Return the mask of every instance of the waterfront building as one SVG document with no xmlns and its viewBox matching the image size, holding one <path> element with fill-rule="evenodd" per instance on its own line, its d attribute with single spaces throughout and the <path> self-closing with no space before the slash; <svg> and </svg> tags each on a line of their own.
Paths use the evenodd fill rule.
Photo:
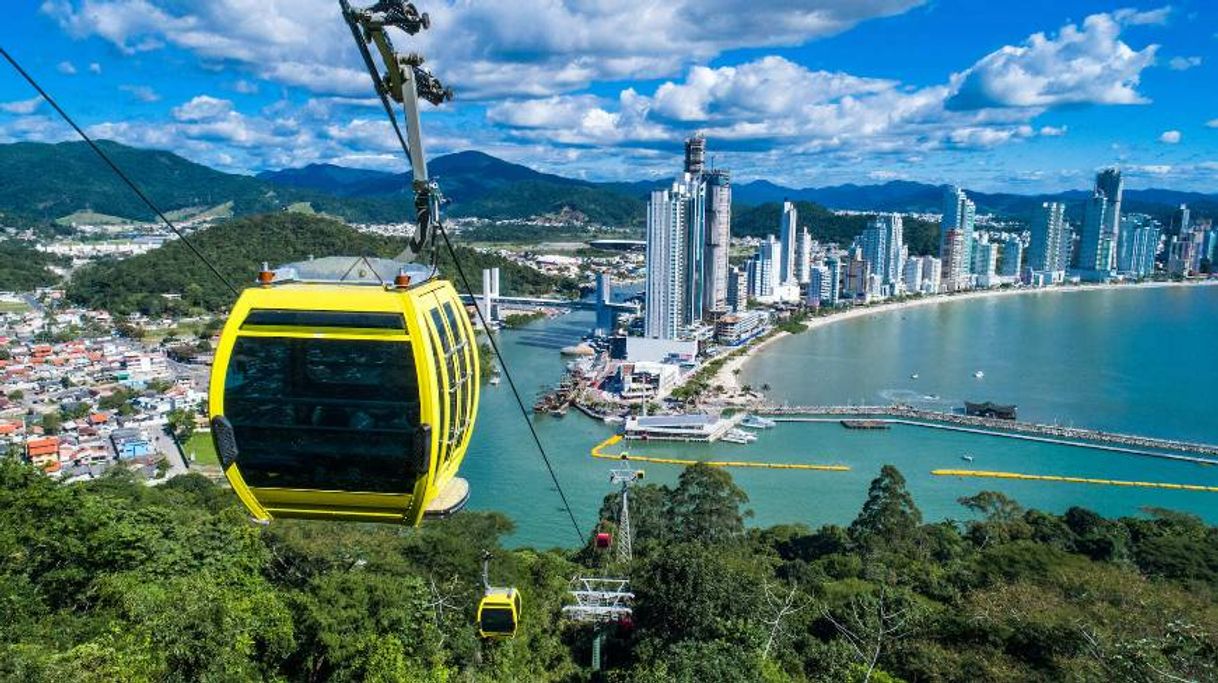
<svg viewBox="0 0 1218 683">
<path fill-rule="evenodd" d="M 610 273 L 603 272 L 596 275 L 596 321 L 594 334 L 600 336 L 612 334 L 617 326 L 617 310 L 609 305 L 612 303 L 612 278 Z"/>
<path fill-rule="evenodd" d="M 1068 261 L 1067 250 L 1070 231 L 1064 221 L 1065 204 L 1058 202 L 1044 202 L 1037 217 L 1032 224 L 1030 245 L 1025 272 L 1027 282 L 1031 283 L 1035 280 L 1043 284 L 1062 283 Z"/>
<path fill-rule="evenodd" d="M 975 223 L 975 205 L 960 188 L 952 186 L 945 191 L 943 216 L 941 222 L 941 233 L 940 256 L 942 267 L 943 289 L 948 292 L 971 288 L 970 266 L 971 268 Z"/>
<path fill-rule="evenodd" d="M 1167 269 L 1169 276 L 1190 276 L 1199 273 L 1200 253 L 1204 240 L 1204 233 L 1195 231 L 1189 231 L 1176 236 L 1172 241 L 1168 254 Z"/>
<path fill-rule="evenodd" d="M 905 291 L 911 293 L 917 293 L 922 291 L 924 261 L 920 258 L 910 258 L 905 261 L 902 275 Z"/>
<path fill-rule="evenodd" d="M 780 284 L 780 264 L 782 257 L 782 244 L 772 235 L 768 235 L 759 247 L 757 252 L 753 259 L 755 273 L 750 275 L 750 297 L 756 299 L 770 299 L 775 296 Z"/>
<path fill-rule="evenodd" d="M 1181 204 L 1177 210 L 1173 212 L 1171 225 L 1172 231 L 1176 234 L 1181 234 L 1187 232 L 1191 229 L 1191 212 L 1187 204 Z"/>
<path fill-rule="evenodd" d="M 973 251 L 973 262 L 971 270 L 979 287 L 988 288 L 1001 284 L 996 271 L 999 254 L 999 243 L 990 241 L 989 233 L 980 233 L 975 241 Z"/>
<path fill-rule="evenodd" d="M 739 346 L 753 339 L 769 330 L 769 314 L 763 310 L 750 310 L 725 315 L 716 322 L 715 335 L 717 343 L 726 346 Z"/>
<path fill-rule="evenodd" d="M 734 267 L 728 272 L 727 283 L 727 307 L 730 312 L 741 312 L 747 309 L 747 303 L 749 296 L 747 268 Z"/>
<path fill-rule="evenodd" d="M 780 267 L 777 273 L 778 283 L 783 284 L 795 280 L 796 230 L 797 232 L 798 213 L 794 203 L 784 200 L 780 226 L 781 248 L 781 256 Z"/>
<path fill-rule="evenodd" d="M 1116 256 L 1119 231 L 1123 184 L 1119 170 L 1111 168 L 1102 171 L 1097 175 L 1095 187 L 1091 196 L 1084 205 L 1084 217 L 1080 236 L 1077 268 L 1081 277 L 1088 280 L 1105 280 L 1111 278 L 1117 266 Z"/>
<path fill-rule="evenodd" d="M 845 271 L 845 285 L 842 293 L 843 297 L 859 302 L 870 302 L 872 279 L 871 264 L 862 257 L 861 249 L 853 249 L 843 264 Z"/>
<path fill-rule="evenodd" d="M 829 272 L 828 281 L 829 295 L 826 300 L 830 306 L 837 306 L 841 298 L 841 285 L 843 274 L 842 261 L 839 255 L 834 254 L 826 258 L 825 265 Z"/>
<path fill-rule="evenodd" d="M 801 284 L 807 284 L 810 280 L 811 257 L 813 241 L 806 226 L 800 230 L 797 242 L 797 247 L 795 268 L 797 282 Z"/>
<path fill-rule="evenodd" d="M 1021 272 L 1024 249 L 1023 241 L 1017 236 L 1011 236 L 1003 243 L 1001 253 L 1001 260 L 1002 264 L 998 274 L 1006 278 L 1018 278 Z"/>
<path fill-rule="evenodd" d="M 832 276 L 830 268 L 826 265 L 816 265 L 810 267 L 810 276 L 807 291 L 806 302 L 809 306 L 818 307 L 823 304 L 831 304 L 834 289 L 831 280 Z"/>
<path fill-rule="evenodd" d="M 890 296 L 896 294 L 902 276 L 901 267 L 901 255 L 904 249 L 902 216 L 896 214 L 881 214 L 870 221 L 860 236 L 863 258 L 871 264 L 872 272 L 881 280 L 879 295 Z"/>
<path fill-rule="evenodd" d="M 728 300 L 731 209 L 731 191 L 730 172 L 726 170 L 712 170 L 705 176 L 707 217 L 706 222 L 706 240 L 704 268 L 704 314 L 712 318 L 729 310 Z"/>
<path fill-rule="evenodd" d="M 1138 214 L 1123 216 L 1118 248 L 1118 273 L 1135 278 L 1143 278 L 1153 275 L 1160 237 L 1160 226 L 1149 216 Z"/>
<path fill-rule="evenodd" d="M 682 320 L 684 289 L 685 228 L 688 204 L 681 195 L 681 183 L 674 183 L 672 190 L 656 190 L 651 193 L 647 215 L 647 237 L 644 334 L 648 338 L 668 340 L 677 339 Z"/>
<path fill-rule="evenodd" d="M 936 294 L 942 291 L 942 264 L 940 259 L 936 257 L 928 255 L 921 257 L 922 267 L 921 292 L 927 294 Z"/>
</svg>

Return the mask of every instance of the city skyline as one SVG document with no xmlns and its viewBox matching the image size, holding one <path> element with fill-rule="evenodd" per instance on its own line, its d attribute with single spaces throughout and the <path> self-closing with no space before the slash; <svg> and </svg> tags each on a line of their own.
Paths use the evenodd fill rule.
<svg viewBox="0 0 1218 683">
<path fill-rule="evenodd" d="M 903 179 L 1027 193 L 1087 188 L 1099 167 L 1121 165 L 1129 189 L 1156 186 L 1205 191 L 1218 179 L 1218 94 L 1198 85 L 1213 81 L 1216 9 L 1204 3 L 1027 2 L 1015 10 L 960 0 L 877 0 L 866 2 L 822 0 L 794 10 L 785 3 L 670 3 L 661 11 L 640 0 L 604 8 L 555 3 L 496 6 L 438 1 L 429 6 L 435 28 L 418 44 L 439 76 L 458 89 L 457 103 L 425 114 L 432 155 L 475 148 L 546 171 L 597 180 L 663 178 L 681 140 L 699 129 L 718 141 L 716 165 L 732 167 L 736 183 L 765 178 L 794 188 Z M 245 172 L 322 162 L 394 170 L 402 168 L 335 7 L 329 0 L 199 3 L 193 11 L 168 0 L 58 0 L 16 8 L 9 24 L 15 38 L 5 43 L 96 136 L 165 149 L 225 170 Z M 12 73 L 0 81 L 0 141 L 69 139 L 69 133 Z"/>
</svg>

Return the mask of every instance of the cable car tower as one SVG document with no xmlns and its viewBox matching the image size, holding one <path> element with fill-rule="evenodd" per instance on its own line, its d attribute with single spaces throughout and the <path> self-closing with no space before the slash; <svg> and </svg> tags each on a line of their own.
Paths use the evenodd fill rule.
<svg viewBox="0 0 1218 683">
<path fill-rule="evenodd" d="M 577 577 L 570 592 L 576 603 L 562 607 L 564 616 L 574 621 L 593 625 L 594 633 L 592 642 L 591 665 L 594 672 L 601 669 L 601 650 L 608 627 L 614 624 L 627 627 L 632 626 L 632 603 L 635 595 L 629 591 L 629 578 Z M 629 563 L 632 559 L 632 530 L 630 525 L 628 492 L 631 484 L 643 478 L 644 472 L 633 468 L 628 465 L 610 471 L 610 482 L 620 486 L 620 506 L 618 518 L 618 535 L 616 543 L 616 557 L 619 563 Z M 601 542 L 607 534 L 597 534 L 597 545 L 602 546 Z"/>
</svg>

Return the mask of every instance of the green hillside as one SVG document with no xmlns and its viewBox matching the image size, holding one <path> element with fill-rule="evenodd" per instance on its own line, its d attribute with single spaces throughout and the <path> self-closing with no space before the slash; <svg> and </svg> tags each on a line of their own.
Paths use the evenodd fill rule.
<svg viewBox="0 0 1218 683">
<path fill-rule="evenodd" d="M 700 465 L 685 470 L 675 486 L 642 485 L 631 496 L 635 560 L 628 567 L 608 563 L 590 544 L 576 550 L 501 549 L 500 540 L 512 524 L 497 513 L 468 512 L 412 530 L 383 525 L 277 521 L 265 528 L 250 524 L 231 491 L 192 474 L 157 487 L 143 486 L 120 468 L 93 482 L 62 486 L 11 457 L 0 460 L 0 679 L 31 682 L 296 681 L 780 682 L 1211 681 L 1218 679 L 1218 530 L 1188 516 L 1165 512 L 1111 521 L 1079 507 L 1058 515 L 1025 509 L 997 492 L 960 499 L 971 522 L 925 524 L 899 472 L 889 465 L 876 478 L 856 519 L 850 526 L 745 528 L 747 497 L 723 470 Z M 608 628 L 603 650 L 606 671 L 596 675 L 588 667 L 592 629 L 562 619 L 572 575 L 629 574 L 634 600 L 633 629 Z M 525 612 L 515 640 L 480 642 L 473 623 L 480 586 L 479 555 L 493 550 L 492 581 L 520 589 Z M 617 495 L 609 495 L 601 519 L 613 519 Z"/>
<path fill-rule="evenodd" d="M 12 240 L 0 240 L 0 290 L 9 291 L 25 291 L 54 284 L 59 278 L 48 270 L 48 266 L 61 262 L 61 259 L 36 250 L 28 243 Z"/>
<path fill-rule="evenodd" d="M 454 205 L 449 213 L 454 216 L 470 216 L 501 219 L 520 219 L 546 214 L 554 215 L 567 214 L 574 221 L 581 220 L 610 226 L 632 226 L 642 224 L 645 218 L 645 201 L 599 188 L 556 184 L 543 181 L 523 181 L 509 186 L 491 191 L 474 200 Z"/>
<path fill-rule="evenodd" d="M 863 231 L 869 219 L 863 215 L 837 215 L 821 206 L 807 201 L 796 201 L 799 224 L 808 226 L 811 235 L 822 243 L 835 242 L 844 247 Z M 734 237 L 778 235 L 780 231 L 782 207 L 781 203 L 772 202 L 753 206 L 733 206 L 732 233 Z M 907 217 L 903 220 L 905 241 L 912 255 L 937 255 L 939 247 L 939 226 L 935 223 Z"/>
<path fill-rule="evenodd" d="M 191 235 L 188 239 L 240 289 L 252 283 L 263 261 L 276 264 L 332 255 L 371 255 L 391 258 L 406 248 L 405 240 L 361 233 L 337 220 L 299 213 L 278 212 L 224 222 Z M 173 241 L 151 252 L 125 260 L 98 262 L 75 273 L 68 289 L 68 298 L 80 304 L 117 313 L 141 312 L 152 314 L 170 310 L 219 310 L 233 303 L 233 295 L 181 241 Z M 458 252 L 475 287 L 481 284 L 480 268 L 494 265 L 502 269 L 504 293 L 545 294 L 557 289 L 570 289 L 571 284 L 542 274 L 496 256 L 479 254 L 459 246 Z M 182 294 L 181 300 L 167 300 L 163 294 Z M 443 274 L 451 274 L 445 260 L 441 264 Z"/>
</svg>

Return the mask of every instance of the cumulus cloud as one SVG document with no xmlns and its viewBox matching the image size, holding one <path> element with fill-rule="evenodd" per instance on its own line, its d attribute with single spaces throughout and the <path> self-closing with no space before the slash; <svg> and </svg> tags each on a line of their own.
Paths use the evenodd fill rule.
<svg viewBox="0 0 1218 683">
<path fill-rule="evenodd" d="M 172 109 L 173 118 L 179 121 L 200 121 L 213 120 L 226 115 L 233 111 L 233 103 L 228 100 L 221 99 L 206 95 L 200 95 L 183 104 Z"/>
<path fill-rule="evenodd" d="M 1006 46 L 986 56 L 969 69 L 953 77 L 957 91 L 948 103 L 951 108 L 963 110 L 993 107 L 1045 107 L 1076 104 L 1140 104 L 1149 101 L 1137 91 L 1142 71 L 1154 63 L 1158 45 L 1149 45 L 1139 50 L 1134 49 L 1120 39 L 1122 28 L 1130 23 L 1148 23 L 1136 15 L 1118 13 L 1090 15 L 1080 26 L 1066 24 L 1055 37 L 1036 32 L 1020 46 Z"/>
<path fill-rule="evenodd" d="M 1039 135 L 1046 137 L 1056 137 L 1063 136 L 1068 132 L 1068 127 L 1064 125 L 1056 127 L 1047 125 L 1040 128 Z"/>
<path fill-rule="evenodd" d="M 89 64 L 88 69 L 90 73 L 97 74 L 102 74 L 102 69 L 101 64 L 97 62 L 93 62 Z"/>
<path fill-rule="evenodd" d="M 119 89 L 129 94 L 136 100 L 144 104 L 153 103 L 158 101 L 162 98 L 152 87 L 144 85 L 134 85 L 126 84 L 119 86 Z"/>
<path fill-rule="evenodd" d="M 1181 140 L 1182 136 L 1180 130 L 1169 130 L 1162 133 L 1158 138 L 1160 142 L 1167 144 L 1178 144 Z"/>
<path fill-rule="evenodd" d="M 1205 125 L 1210 128 L 1218 128 L 1218 118 L 1207 121 Z"/>
<path fill-rule="evenodd" d="M 465 98 L 513 95 L 547 96 L 580 89 L 597 80 L 668 77 L 691 64 L 707 61 L 728 48 L 793 45 L 840 32 L 868 19 L 899 14 L 926 0 L 753 0 L 745 13 L 732 0 L 618 0 L 607 4 L 578 0 L 518 0 L 514 2 L 453 2 L 430 6 L 433 28 L 409 44 L 427 54 L 440 77 L 460 85 Z M 40 7 L 74 37 L 100 36 L 127 53 L 155 50 L 169 43 L 192 51 L 205 60 L 229 60 L 244 64 L 261 77 L 327 94 L 354 94 L 368 87 L 346 27 L 331 0 L 217 0 L 205 3 L 184 3 L 171 0 L 45 0 Z"/>
<path fill-rule="evenodd" d="M 23 115 L 28 115 L 34 113 L 42 103 L 42 99 L 39 95 L 30 99 L 0 103 L 0 111 L 10 114 Z"/>
<path fill-rule="evenodd" d="M 57 71 L 62 74 L 67 75 L 75 75 L 77 71 L 76 67 L 69 61 L 60 61 L 57 67 Z"/>
<path fill-rule="evenodd" d="M 1175 56 L 1167 63 L 1172 70 L 1181 71 L 1185 71 L 1200 66 L 1203 62 L 1202 58 L 1198 56 L 1191 56 L 1187 57 L 1179 56 Z"/>
</svg>

